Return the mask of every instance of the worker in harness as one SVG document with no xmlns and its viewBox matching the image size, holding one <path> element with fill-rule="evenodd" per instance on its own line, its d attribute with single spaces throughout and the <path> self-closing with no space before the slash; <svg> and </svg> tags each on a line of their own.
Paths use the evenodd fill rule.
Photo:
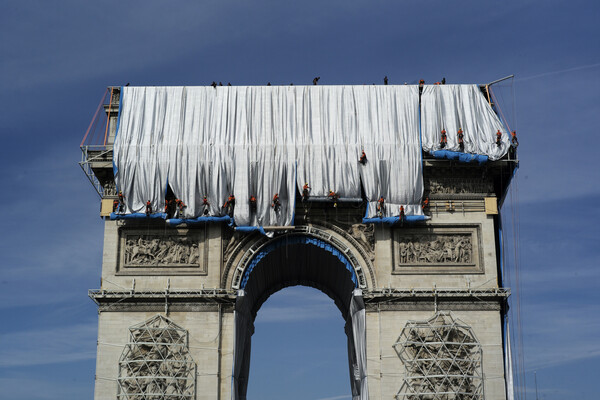
<svg viewBox="0 0 600 400">
<path fill-rule="evenodd" d="M 119 212 L 122 213 L 124 212 L 125 208 L 124 197 L 122 191 L 119 191 L 118 196 L 119 208 Z"/>
<path fill-rule="evenodd" d="M 208 215 L 209 211 L 210 204 L 208 201 L 207 196 L 203 196 L 203 201 L 202 205 L 204 209 L 203 211 L 203 215 Z"/>
<path fill-rule="evenodd" d="M 235 197 L 232 193 L 228 198 L 226 202 L 224 203 L 223 208 L 227 209 L 226 210 L 226 213 L 230 216 L 234 215 L 233 214 L 235 203 Z"/>
<path fill-rule="evenodd" d="M 463 131 L 460 127 L 457 133 L 458 142 L 460 150 L 463 151 L 464 149 L 464 139 L 463 141 L 464 135 Z"/>
<path fill-rule="evenodd" d="M 149 216 L 152 212 L 152 206 L 150 201 L 149 199 L 146 203 L 145 212 L 146 216 Z"/>
<path fill-rule="evenodd" d="M 365 151 L 363 150 L 361 155 L 359 159 L 359 163 L 363 165 L 365 165 L 367 161 L 367 157 Z"/>
<path fill-rule="evenodd" d="M 183 215 L 183 210 L 187 207 L 182 200 L 178 199 L 176 199 L 175 202 L 177 209 L 177 216 L 179 217 Z"/>
<path fill-rule="evenodd" d="M 249 199 L 250 209 L 252 211 L 256 211 L 257 207 L 257 200 L 255 196 L 253 195 L 251 195 Z"/>
<path fill-rule="evenodd" d="M 340 196 L 335 192 L 331 190 L 330 189 L 328 196 L 328 198 L 334 202 L 333 206 L 336 207 L 337 207 L 337 200 L 338 200 Z"/>
<path fill-rule="evenodd" d="M 385 200 L 384 197 L 380 197 L 377 203 L 377 208 L 376 206 L 377 212 L 377 214 L 380 218 L 383 217 L 384 207 Z"/>
<path fill-rule="evenodd" d="M 512 146 L 516 149 L 518 147 L 519 143 L 516 135 L 516 131 L 512 131 L 511 134 L 511 142 Z"/>
<path fill-rule="evenodd" d="M 405 218 L 405 213 L 404 208 L 401 204 L 399 211 L 399 218 L 401 222 L 403 222 Z"/>
<path fill-rule="evenodd" d="M 165 199 L 165 204 L 164 211 L 167 215 L 169 218 L 173 216 L 174 212 L 174 205 L 173 200 L 169 199 Z"/>
<path fill-rule="evenodd" d="M 500 130 L 498 130 L 496 134 L 496 144 L 497 146 L 501 146 L 502 142 L 502 134 Z"/>
<path fill-rule="evenodd" d="M 273 197 L 272 200 L 271 207 L 275 210 L 273 211 L 278 212 L 281 206 L 279 196 L 277 192 Z"/>
<path fill-rule="evenodd" d="M 444 129 L 442 129 L 441 134 L 440 144 L 440 148 L 445 148 L 447 144 L 447 139 L 446 130 Z"/>
<path fill-rule="evenodd" d="M 307 182 L 303 185 L 302 192 L 302 201 L 304 201 L 308 200 L 310 193 L 311 188 L 310 187 Z"/>
<path fill-rule="evenodd" d="M 425 208 L 429 206 L 429 199 L 428 197 L 424 199 L 422 203 L 422 209 L 425 210 Z"/>
</svg>

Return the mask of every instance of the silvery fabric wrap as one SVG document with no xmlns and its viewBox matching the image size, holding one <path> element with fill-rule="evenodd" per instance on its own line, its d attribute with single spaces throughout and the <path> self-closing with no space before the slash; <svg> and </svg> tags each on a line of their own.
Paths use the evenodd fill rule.
<svg viewBox="0 0 600 400">
<path fill-rule="evenodd" d="M 440 142 L 442 129 L 446 129 L 447 143 L 443 150 L 460 151 L 457 134 L 459 129 L 463 129 L 464 139 L 464 152 L 489 156 L 489 160 L 497 160 L 504 156 L 510 147 L 509 134 L 487 101 L 477 85 L 425 85 L 421 99 L 421 129 L 423 150 L 431 152 L 441 149 Z M 502 142 L 499 147 L 496 143 L 496 133 L 499 129 L 502 134 Z"/>
<path fill-rule="evenodd" d="M 418 86 L 367 86 L 357 102 L 356 121 L 360 144 L 367 156 L 367 162 L 360 166 L 360 174 L 368 203 L 367 218 L 377 217 L 377 202 L 380 197 L 384 197 L 385 203 L 380 215 L 384 217 L 398 216 L 402 204 L 406 215 L 422 215 L 421 200 L 423 192 L 421 149 L 419 133 L 419 119 Z"/>
<path fill-rule="evenodd" d="M 246 300 L 244 290 L 240 290 L 236 299 L 234 315 L 234 329 L 235 333 L 234 338 L 232 382 L 231 400 L 246 400 L 249 375 L 251 348 L 251 338 L 254 332 L 254 325 L 249 302 Z"/>
<path fill-rule="evenodd" d="M 144 212 L 146 201 L 150 200 L 154 212 L 163 210 L 167 184 L 187 206 L 183 217 L 192 218 L 203 215 L 221 216 L 226 214 L 225 202 L 231 194 L 236 198 L 234 216 L 236 224 L 256 226 L 289 225 L 293 223 L 295 193 L 308 183 L 311 196 L 326 196 L 332 190 L 342 197 L 361 197 L 361 183 L 369 205 L 366 217 L 378 217 L 377 200 L 382 196 L 386 202 L 380 215 L 384 217 L 398 216 L 402 205 L 406 215 L 422 215 L 421 202 L 423 188 L 419 118 L 418 86 L 362 86 L 152 87 L 126 87 L 122 89 L 119 127 L 114 146 L 115 181 L 125 197 L 126 213 Z M 423 148 L 429 151 L 437 149 L 442 124 L 449 133 L 461 126 L 465 132 L 465 150 L 498 159 L 508 150 L 508 138 L 499 121 L 475 85 L 425 86 L 422 100 Z M 497 128 L 503 131 L 503 143 L 500 148 L 494 143 Z M 455 135 L 448 133 L 448 149 L 458 149 Z M 256 196 L 257 210 L 251 210 L 249 196 Z M 358 162 L 363 149 L 368 157 L 364 165 Z M 273 207 L 272 198 L 278 194 L 281 207 Z M 210 206 L 202 205 L 205 195 Z"/>
<path fill-rule="evenodd" d="M 368 400 L 367 362 L 366 351 L 366 316 L 364 302 L 361 289 L 355 289 L 350 304 L 346 326 L 346 330 L 348 341 L 348 351 L 352 397 L 353 400 Z"/>
</svg>

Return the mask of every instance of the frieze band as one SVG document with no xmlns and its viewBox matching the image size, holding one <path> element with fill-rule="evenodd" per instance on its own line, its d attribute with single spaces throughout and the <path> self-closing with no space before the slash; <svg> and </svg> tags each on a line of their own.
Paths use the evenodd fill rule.
<svg viewBox="0 0 600 400">
<path fill-rule="evenodd" d="M 399 264 L 404 265 L 437 264 L 470 264 L 472 261 L 472 250 L 471 235 L 466 235 L 457 234 L 453 235 L 416 235 L 409 237 L 402 237 L 398 244 L 400 250 Z"/>
<path fill-rule="evenodd" d="M 204 230 L 200 229 L 196 231 L 182 232 L 178 230 L 172 231 L 167 234 L 134 230 L 121 230 L 121 246 L 119 268 L 119 272 L 161 272 L 168 273 L 189 271 L 195 273 L 206 274 L 206 262 L 205 257 L 207 253 L 205 247 L 207 242 L 204 238 Z"/>
<path fill-rule="evenodd" d="M 479 227 L 475 225 L 469 226 L 430 226 L 425 229 L 395 229 L 393 235 L 393 252 L 394 262 L 393 273 L 399 274 L 408 273 L 483 273 L 482 263 L 479 254 Z"/>
</svg>

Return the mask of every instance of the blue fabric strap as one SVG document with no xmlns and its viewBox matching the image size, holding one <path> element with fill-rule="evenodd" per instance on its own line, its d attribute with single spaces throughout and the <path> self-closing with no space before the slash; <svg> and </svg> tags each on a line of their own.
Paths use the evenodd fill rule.
<svg viewBox="0 0 600 400">
<path fill-rule="evenodd" d="M 438 150 L 431 153 L 436 159 L 444 159 L 455 160 L 461 162 L 468 163 L 476 161 L 480 164 L 482 164 L 488 161 L 488 156 L 484 155 L 465 153 L 446 150 Z"/>
<path fill-rule="evenodd" d="M 366 224 L 372 223 L 375 224 L 380 223 L 385 224 L 392 225 L 400 223 L 400 216 L 392 217 L 377 218 L 379 217 L 371 218 L 362 218 L 362 222 Z M 402 220 L 402 222 L 410 223 L 414 223 L 419 221 L 423 221 L 429 218 L 424 215 L 414 215 L 409 216 L 405 216 Z"/>
<path fill-rule="evenodd" d="M 114 212 L 110 214 L 110 220 L 134 219 L 166 219 L 168 214 L 164 213 L 154 213 L 147 215 L 144 213 L 121 214 L 114 213 Z"/>
</svg>

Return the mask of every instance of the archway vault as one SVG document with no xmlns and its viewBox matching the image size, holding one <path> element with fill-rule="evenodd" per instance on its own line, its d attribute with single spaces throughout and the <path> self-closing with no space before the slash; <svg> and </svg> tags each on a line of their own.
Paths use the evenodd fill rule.
<svg viewBox="0 0 600 400">
<path fill-rule="evenodd" d="M 237 241 L 226 261 L 224 268 L 222 286 L 231 288 L 235 290 L 243 289 L 249 274 L 248 268 L 252 269 L 252 263 L 257 255 L 279 242 L 284 241 L 291 237 L 298 236 L 320 240 L 330 248 L 330 252 L 339 254 L 346 258 L 348 267 L 356 281 L 356 287 L 363 290 L 377 287 L 372 262 L 374 251 L 374 244 L 369 244 L 364 235 L 362 240 L 358 240 L 346 231 L 336 226 L 322 222 L 318 224 L 298 225 L 284 234 L 271 238 L 257 234 L 248 236 L 241 240 Z"/>
<path fill-rule="evenodd" d="M 254 330 L 254 322 L 257 312 L 269 296 L 285 287 L 297 285 L 303 285 L 317 288 L 333 299 L 346 322 L 345 329 L 348 341 L 348 354 L 351 388 L 354 399 L 367 400 L 365 311 L 361 288 L 367 288 L 368 280 L 360 261 L 350 243 L 337 235 L 313 226 L 301 226 L 286 234 L 271 238 L 259 238 L 252 243 L 248 243 L 236 258 L 238 262 L 232 274 L 231 287 L 238 290 L 235 311 L 235 337 L 232 400 L 245 400 L 249 373 L 251 340 Z"/>
</svg>

